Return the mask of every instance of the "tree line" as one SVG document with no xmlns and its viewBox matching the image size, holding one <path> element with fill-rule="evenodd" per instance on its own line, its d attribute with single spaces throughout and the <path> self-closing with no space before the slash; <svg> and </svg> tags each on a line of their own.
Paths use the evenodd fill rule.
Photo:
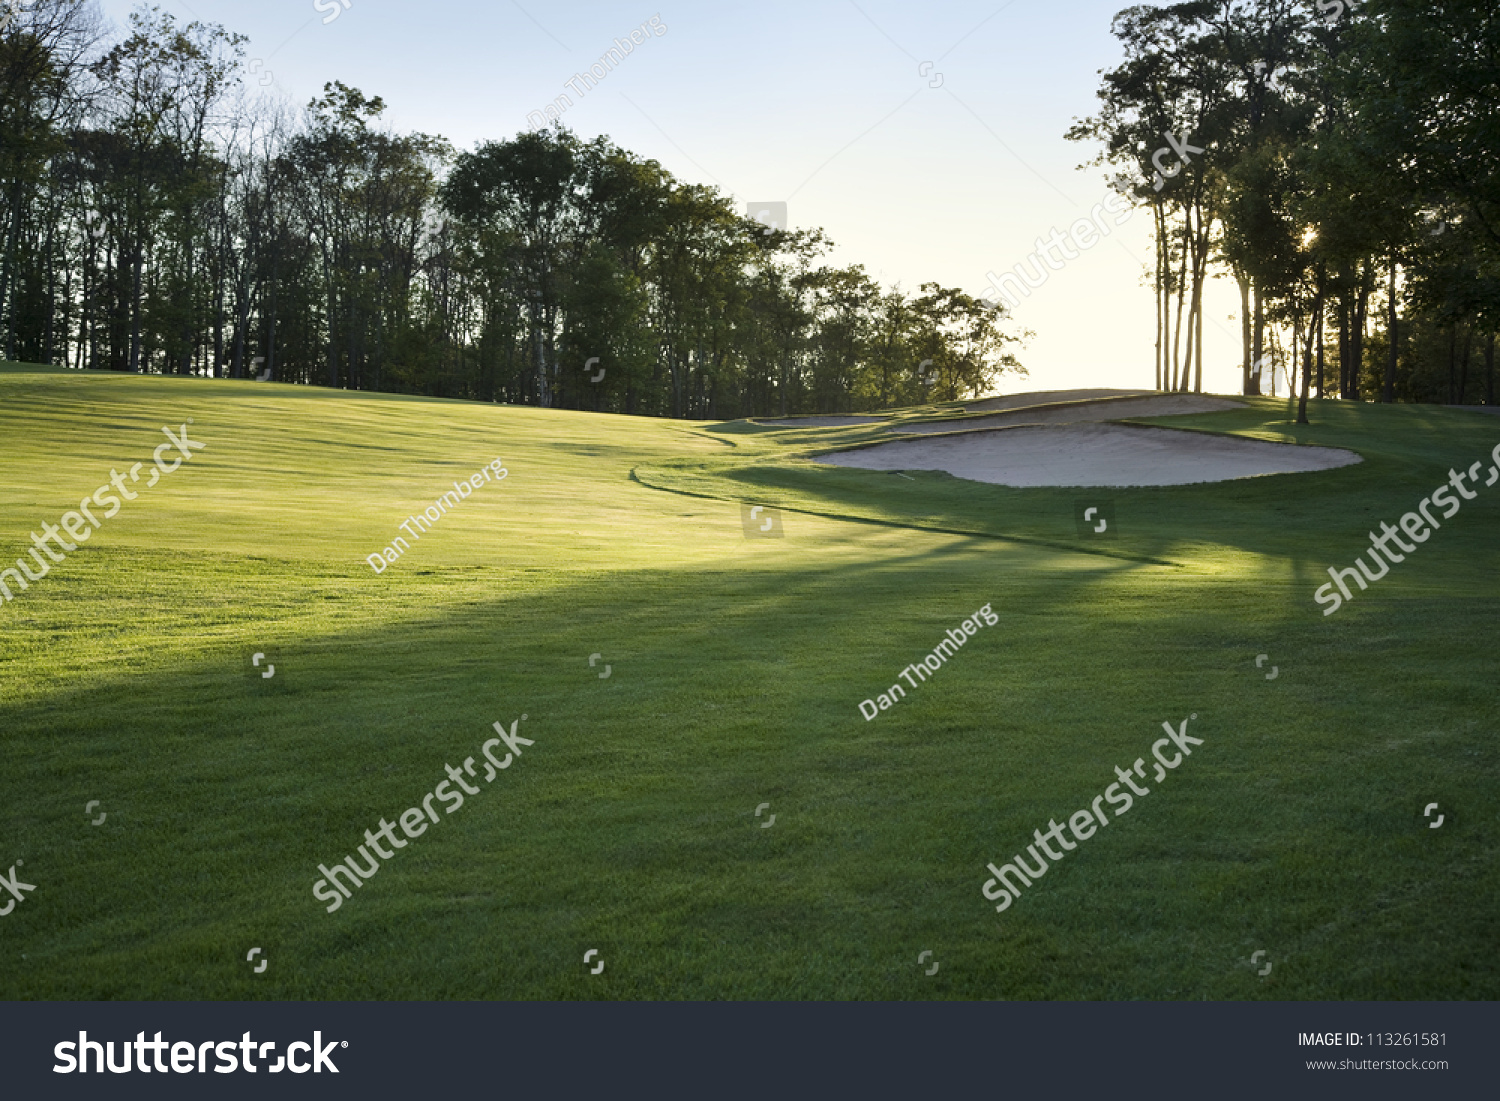
<svg viewBox="0 0 1500 1101">
<path fill-rule="evenodd" d="M 1300 420 L 1310 392 L 1339 398 L 1495 404 L 1495 338 L 1500 322 L 1500 13 L 1493 0 L 1196 0 L 1182 4 L 1127 7 L 1112 22 L 1126 58 L 1102 77 L 1097 114 L 1074 125 L 1068 138 L 1098 143 L 1116 189 L 1153 214 L 1155 230 L 1156 376 L 1158 389 L 1202 389 L 1205 282 L 1220 271 L 1239 284 L 1243 392 L 1257 394 L 1278 365 L 1300 382 Z"/>
<path fill-rule="evenodd" d="M 243 79 L 244 38 L 214 24 L 179 22 L 156 7 L 138 7 L 121 37 L 110 37 L 92 0 L 37 0 L 0 12 L 0 358 L 124 372 L 242 378 L 649 415 L 716 419 L 908 405 L 989 393 L 1003 372 L 1022 373 L 1005 315 L 957 289 L 926 282 L 913 294 L 880 286 L 860 267 L 821 263 L 832 245 L 821 231 L 773 228 L 739 213 L 717 189 L 676 180 L 656 162 L 554 125 L 459 152 L 438 135 L 396 133 L 382 124 L 383 100 L 334 81 L 300 113 L 261 97 Z"/>
</svg>

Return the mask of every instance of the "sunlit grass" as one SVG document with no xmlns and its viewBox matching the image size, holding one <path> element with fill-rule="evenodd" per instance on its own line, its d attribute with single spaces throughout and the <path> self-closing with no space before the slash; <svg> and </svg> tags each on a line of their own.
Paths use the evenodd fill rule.
<svg viewBox="0 0 1500 1101">
<path fill-rule="evenodd" d="M 0 872 L 17 860 L 36 891 L 0 922 L 0 998 L 1495 998 L 1500 873 L 1494 860 L 1497 488 L 1479 498 L 1390 576 L 1330 619 L 1311 600 L 1329 565 L 1348 565 L 1380 519 L 1395 520 L 1456 467 L 1490 452 L 1500 425 L 1476 413 L 1322 405 L 1311 428 L 1285 424 L 1285 402 L 1170 423 L 1356 449 L 1366 462 L 1336 471 L 1196 487 L 1113 491 L 1119 538 L 1086 544 L 1073 525 L 1075 491 L 1007 490 L 932 474 L 894 475 L 820 467 L 794 457 L 870 429 L 776 432 L 266 385 L 0 370 L 0 556 L 6 558 L 187 417 L 207 449 L 129 507 L 0 614 Z M 986 870 L 1083 805 L 1190 712 L 1205 744 L 1165 782 L 997 915 L 980 893 Z M 311 893 L 319 868 L 354 853 L 365 831 L 413 806 L 486 738 L 524 714 L 525 756 L 394 858 L 333 915 Z M 896 707 L 867 723 L 857 709 L 984 602 L 1002 617 Z M 365 563 L 410 515 L 495 456 L 510 475 L 467 498 L 380 577 Z M 783 506 L 786 539 L 746 538 L 740 501 Z M 271 681 L 250 669 L 256 651 L 276 662 Z M 1420 815 L 1435 800 L 1448 817 L 1432 831 Z M 1263 980 L 1248 963 L 1258 949 L 1276 964 Z M 83 808 L 97 798 L 108 821 L 94 828 Z M 597 977 L 582 962 L 591 947 L 607 961 Z M 253 946 L 270 962 L 259 976 L 244 957 Z M 930 978 L 916 962 L 925 949 L 942 963 Z"/>
</svg>

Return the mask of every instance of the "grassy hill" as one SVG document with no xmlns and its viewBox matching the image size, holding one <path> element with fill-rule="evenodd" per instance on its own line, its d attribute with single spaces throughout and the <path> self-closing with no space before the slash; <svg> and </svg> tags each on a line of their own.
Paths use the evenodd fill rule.
<svg viewBox="0 0 1500 1101">
<path fill-rule="evenodd" d="M 1500 997 L 1495 660 L 1500 485 L 1484 490 L 1401 566 L 1330 618 L 1312 600 L 1329 566 L 1351 566 L 1380 520 L 1392 521 L 1500 442 L 1500 420 L 1471 412 L 1322 403 L 1300 429 L 1284 401 L 1170 421 L 1175 426 L 1353 448 L 1366 460 L 1353 468 L 1212 485 L 1109 492 L 1117 530 L 1096 541 L 1074 523 L 1081 490 L 1006 490 L 928 473 L 875 473 L 810 465 L 806 453 L 880 437 L 880 427 L 808 429 L 673 422 L 232 382 L 68 372 L 0 367 L 0 567 L 11 566 L 41 530 L 187 426 L 203 449 L 124 507 L 0 612 L 0 870 L 36 887 L 0 923 L 0 998 L 120 999 L 731 998 L 1427 999 Z M 1193 756 L 997 914 L 981 893 L 988 871 L 1088 803 L 1192 713 Z M 312 891 L 321 874 L 426 796 L 518 720 L 523 755 L 406 845 L 332 914 Z M 985 603 L 1000 619 L 873 722 L 858 710 Z M 450 508 L 382 574 L 367 564 L 412 516 L 497 457 L 508 471 Z M 741 503 L 781 507 L 785 538 L 746 535 Z"/>
</svg>

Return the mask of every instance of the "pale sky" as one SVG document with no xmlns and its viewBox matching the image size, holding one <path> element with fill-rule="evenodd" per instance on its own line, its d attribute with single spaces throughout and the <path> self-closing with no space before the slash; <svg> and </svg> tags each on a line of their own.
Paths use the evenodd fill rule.
<svg viewBox="0 0 1500 1101">
<path fill-rule="evenodd" d="M 1108 194 L 1101 172 L 1076 170 L 1098 150 L 1063 139 L 1073 121 L 1095 111 L 1098 71 L 1119 64 L 1119 48 L 1108 27 L 1123 0 L 956 0 L 922 4 L 879 0 L 762 0 L 756 3 L 650 5 L 629 0 L 498 0 L 156 0 L 181 19 L 215 22 L 249 37 L 246 58 L 261 81 L 300 107 L 334 79 L 386 100 L 391 127 L 443 135 L 461 149 L 528 130 L 527 115 L 567 93 L 574 102 L 561 119 L 585 140 L 603 134 L 638 155 L 658 160 L 680 180 L 715 185 L 739 203 L 786 201 L 792 227 L 821 226 L 837 244 L 831 263 L 861 263 L 882 282 L 912 291 L 928 280 L 982 294 L 989 270 L 1001 272 L 1027 259 L 1036 239 L 1067 228 Z M 1141 211 L 1120 230 L 1055 273 L 1014 310 L 1015 324 L 1036 331 L 1020 357 L 1032 373 L 1027 381 L 1004 380 L 1002 392 L 1082 386 L 1149 387 L 1153 382 L 1153 299 L 1144 278 L 1150 266 L 1149 217 Z M 1205 389 L 1233 393 L 1239 382 L 1238 296 L 1231 282 L 1223 279 L 1208 295 Z M 656 16 L 667 31 L 642 43 L 582 97 L 565 83 Z M 132 0 L 100 0 L 107 15 L 123 26 Z"/>
</svg>

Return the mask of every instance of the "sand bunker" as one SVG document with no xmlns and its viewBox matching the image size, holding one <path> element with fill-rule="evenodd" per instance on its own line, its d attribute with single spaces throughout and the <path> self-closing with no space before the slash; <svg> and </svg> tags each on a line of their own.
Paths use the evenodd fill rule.
<svg viewBox="0 0 1500 1101">
<path fill-rule="evenodd" d="M 1046 406 L 1041 408 L 1028 407 L 986 416 L 942 421 L 908 422 L 890 430 L 902 433 L 929 433 L 1000 427 L 1019 424 L 1055 424 L 1110 421 L 1127 418 L 1156 417 L 1221 411 L 1242 408 L 1240 403 L 1217 397 L 1178 394 L 1129 397 L 1106 401 L 1080 401 L 1076 404 Z M 1042 394 L 1025 396 L 1043 398 Z"/>
<path fill-rule="evenodd" d="M 812 427 L 837 427 L 883 423 L 888 419 L 883 417 L 855 416 L 808 416 L 775 420 L 771 419 L 755 419 L 753 423 L 766 426 L 811 428 Z"/>
<path fill-rule="evenodd" d="M 1016 487 L 1116 487 L 1180 485 L 1222 481 L 1263 475 L 1328 470 L 1360 462 L 1360 456 L 1347 450 L 1285 444 L 1161 428 L 1104 424 L 1078 424 L 1049 427 L 1025 427 L 958 434 L 926 440 L 900 440 L 862 449 L 820 456 L 815 462 L 880 471 L 937 470 L 970 480 Z"/>
</svg>

